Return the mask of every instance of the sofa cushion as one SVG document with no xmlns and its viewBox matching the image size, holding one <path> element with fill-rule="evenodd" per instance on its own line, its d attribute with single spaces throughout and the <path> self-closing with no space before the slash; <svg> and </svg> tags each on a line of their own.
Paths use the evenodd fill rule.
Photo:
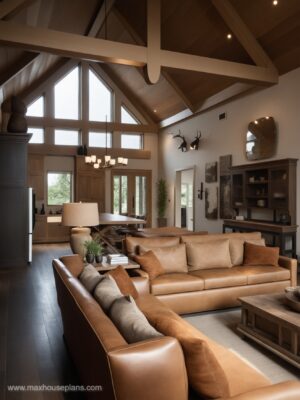
<svg viewBox="0 0 300 400">
<path fill-rule="evenodd" d="M 120 290 L 123 295 L 129 295 L 133 297 L 134 299 L 138 297 L 138 293 L 132 281 L 123 266 L 121 266 L 121 265 L 108 272 L 109 275 L 113 277 L 117 284 Z"/>
<path fill-rule="evenodd" d="M 259 232 L 242 233 L 234 232 L 229 232 L 231 233 L 226 233 L 202 235 L 183 235 L 180 239 L 182 243 L 189 243 L 193 242 L 202 243 L 207 242 L 212 240 L 225 239 L 225 238 L 230 239 L 241 239 L 246 240 L 261 239 L 261 233 Z"/>
<path fill-rule="evenodd" d="M 127 342 L 132 343 L 163 336 L 158 332 L 150 325 L 148 321 L 144 315 L 139 309 L 131 296 L 126 296 L 116 299 L 110 307 L 109 315 L 111 319 Z"/>
<path fill-rule="evenodd" d="M 229 349 L 220 345 L 205 335 L 171 310 L 159 300 L 150 295 L 145 296 L 140 296 L 137 301 L 138 306 L 146 316 L 149 322 L 156 328 L 156 324 L 157 318 L 164 318 L 168 320 L 175 319 L 180 322 L 184 331 L 188 331 L 192 330 L 194 335 L 195 335 L 206 342 L 218 361 L 226 376 L 229 387 L 230 394 L 228 397 L 237 395 L 258 388 L 266 386 L 272 383 L 256 369 L 251 366 Z"/>
<path fill-rule="evenodd" d="M 84 264 L 82 258 L 77 254 L 72 254 L 74 255 L 69 255 L 60 257 L 60 261 L 64 264 L 71 273 L 73 276 L 78 277 L 82 272 L 84 268 Z"/>
<path fill-rule="evenodd" d="M 233 267 L 229 269 L 215 269 L 199 270 L 190 272 L 191 275 L 201 278 L 204 282 L 204 290 L 210 289 L 223 288 L 228 287 L 243 286 L 247 285 L 247 276 Z"/>
<path fill-rule="evenodd" d="M 113 302 L 118 298 L 124 297 L 123 296 L 114 279 L 109 275 L 104 275 L 103 278 L 96 287 L 94 291 L 94 297 L 104 311 L 107 313 Z"/>
<path fill-rule="evenodd" d="M 189 383 L 198 394 L 206 398 L 213 399 L 223 398 L 229 396 L 229 386 L 224 372 L 215 356 L 208 346 L 207 342 L 194 333 L 194 331 L 181 324 L 181 321 L 172 318 L 168 319 L 164 315 L 160 316 L 159 314 L 155 322 L 156 329 L 165 335 L 174 337 L 178 340 L 182 347 L 185 359 Z"/>
<path fill-rule="evenodd" d="M 229 250 L 230 248 L 231 261 L 233 266 L 241 265 L 243 264 L 244 256 L 244 246 L 245 242 L 254 244 L 262 246 L 265 246 L 265 239 L 261 238 L 262 239 L 249 239 L 245 240 L 241 238 L 235 238 L 229 240 Z"/>
<path fill-rule="evenodd" d="M 265 265 L 278 266 L 279 254 L 279 247 L 268 247 L 260 246 L 253 244 L 245 242 L 244 249 L 244 260 L 243 265 Z"/>
<path fill-rule="evenodd" d="M 92 264 L 87 264 L 84 268 L 78 279 L 79 279 L 82 284 L 91 294 L 97 285 L 101 280 L 103 278 L 95 268 Z"/>
<path fill-rule="evenodd" d="M 290 280 L 290 270 L 280 267 L 262 265 L 260 266 L 239 266 L 231 268 L 245 275 L 247 278 L 247 283 L 248 285 L 264 283 L 280 282 L 281 281 Z"/>
<path fill-rule="evenodd" d="M 150 248 L 148 247 L 140 246 L 140 254 L 144 254 L 151 249 L 159 261 L 161 265 L 164 270 L 164 273 L 177 273 L 175 272 L 181 273 L 188 272 L 187 262 L 186 257 L 186 251 L 185 244 L 178 244 L 180 245 L 170 247 Z"/>
<path fill-rule="evenodd" d="M 229 248 L 229 239 L 218 239 L 220 240 L 209 241 L 205 243 L 186 243 L 186 250 L 188 263 L 188 267 L 189 271 L 200 270 L 198 269 L 226 268 L 230 268 L 232 264 L 231 263 Z"/>
<path fill-rule="evenodd" d="M 132 256 L 132 255 L 139 254 L 139 246 L 156 247 L 167 247 L 174 246 L 178 245 L 180 241 L 180 237 L 164 237 L 148 238 L 132 237 L 128 236 L 125 240 L 125 244 L 127 253 Z"/>
<path fill-rule="evenodd" d="M 178 293 L 187 292 L 198 291 L 204 289 L 204 283 L 201 278 L 184 273 L 172 273 L 170 274 L 165 274 L 158 277 L 154 279 L 151 283 L 151 292 L 155 295 L 162 295 Z"/>
<path fill-rule="evenodd" d="M 154 254 L 152 250 L 148 251 L 142 255 L 137 256 L 139 255 L 134 256 L 134 260 L 139 264 L 140 264 L 141 269 L 148 273 L 150 281 L 154 279 L 158 276 L 164 274 L 164 270 L 155 254 Z"/>
</svg>

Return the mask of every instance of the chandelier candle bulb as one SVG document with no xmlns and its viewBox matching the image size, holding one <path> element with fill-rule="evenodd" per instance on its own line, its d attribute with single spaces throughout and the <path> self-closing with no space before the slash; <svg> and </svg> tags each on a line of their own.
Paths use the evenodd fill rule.
<svg viewBox="0 0 300 400">
<path fill-rule="evenodd" d="M 111 156 L 109 155 L 105 155 L 104 160 L 105 158 L 105 163 L 109 162 L 111 158 Z"/>
<path fill-rule="evenodd" d="M 96 155 L 92 155 L 91 158 L 91 162 L 94 163 L 95 163 L 97 158 L 96 159 Z"/>
<path fill-rule="evenodd" d="M 102 160 L 100 159 L 98 159 L 97 162 L 99 165 L 101 164 Z"/>
<path fill-rule="evenodd" d="M 92 166 L 96 169 L 99 169 L 99 165 L 100 164 L 96 163 Z"/>
<path fill-rule="evenodd" d="M 85 163 L 91 163 L 91 157 L 90 156 L 86 156 L 85 159 Z"/>
<path fill-rule="evenodd" d="M 114 159 L 110 159 L 109 161 L 110 165 L 114 166 L 116 164 L 116 160 Z"/>
<path fill-rule="evenodd" d="M 117 163 L 120 164 L 124 163 L 123 162 L 123 157 L 118 157 L 117 159 Z"/>
<path fill-rule="evenodd" d="M 122 164 L 124 165 L 128 165 L 128 158 L 123 158 L 123 160 Z"/>
</svg>

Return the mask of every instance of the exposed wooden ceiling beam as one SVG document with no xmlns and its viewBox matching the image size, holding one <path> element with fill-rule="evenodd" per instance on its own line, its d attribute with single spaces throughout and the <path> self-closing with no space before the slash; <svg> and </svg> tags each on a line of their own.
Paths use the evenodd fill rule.
<svg viewBox="0 0 300 400">
<path fill-rule="evenodd" d="M 103 26 L 103 25 L 113 6 L 114 6 L 115 0 L 108 0 L 106 1 L 104 0 L 88 32 L 87 36 L 92 37 L 97 37 L 98 34 Z"/>
<path fill-rule="evenodd" d="M 147 3 L 147 72 L 148 78 L 150 83 L 153 84 L 157 83 L 160 77 L 161 67 L 160 57 L 161 39 L 161 7 L 160 0 L 148 0 Z"/>
<path fill-rule="evenodd" d="M 7 18 L 8 18 L 14 15 L 22 9 L 26 7 L 30 4 L 37 0 L 2 0 L 0 3 L 0 19 Z"/>
<path fill-rule="evenodd" d="M 214 107 L 218 106 L 231 100 L 236 97 L 244 95 L 247 92 L 254 90 L 255 86 L 250 84 L 242 83 L 236 83 L 216 94 L 208 98 L 198 106 L 194 113 L 193 113 L 188 109 L 182 111 L 160 122 L 160 128 L 164 128 L 175 124 L 193 116 L 200 114 Z"/>
<path fill-rule="evenodd" d="M 229 0 L 210 0 L 229 28 L 256 64 L 256 65 L 264 67 L 268 67 L 276 70 L 276 69 L 272 61 L 262 47 L 258 42 L 255 37 L 247 26 L 241 18 L 235 9 L 232 5 Z"/>
<path fill-rule="evenodd" d="M 148 60 L 146 47 L 87 37 L 69 33 L 40 28 L 35 28 L 4 21 L 0 21 L 0 43 L 17 46 L 35 51 L 42 51 L 73 58 L 99 62 L 108 62 L 133 66 L 145 66 Z M 160 65 L 166 67 L 187 70 L 236 78 L 236 79 L 248 81 L 258 84 L 273 84 L 278 82 L 278 76 L 277 72 L 269 68 L 238 63 L 204 57 L 181 53 L 164 50 L 160 50 L 159 55 Z"/>
<path fill-rule="evenodd" d="M 123 27 L 130 35 L 136 44 L 143 46 L 147 45 L 144 41 L 132 26 L 116 8 L 113 8 L 112 12 L 113 12 Z M 193 105 L 174 80 L 170 75 L 165 69 L 162 69 L 161 72 L 162 75 L 173 89 L 180 98 L 180 99 L 185 106 L 191 110 L 193 110 Z M 138 71 L 142 73 L 142 72 L 139 68 Z M 143 76 L 144 78 L 144 73 Z"/>
</svg>

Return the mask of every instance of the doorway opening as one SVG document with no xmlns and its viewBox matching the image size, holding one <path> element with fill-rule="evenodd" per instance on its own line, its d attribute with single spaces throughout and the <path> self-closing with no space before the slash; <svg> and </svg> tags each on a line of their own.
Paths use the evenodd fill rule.
<svg viewBox="0 0 300 400">
<path fill-rule="evenodd" d="M 195 189 L 195 167 L 185 169 L 176 171 L 175 190 L 175 227 L 185 228 L 191 231 L 194 231 L 195 227 L 194 209 Z"/>
</svg>

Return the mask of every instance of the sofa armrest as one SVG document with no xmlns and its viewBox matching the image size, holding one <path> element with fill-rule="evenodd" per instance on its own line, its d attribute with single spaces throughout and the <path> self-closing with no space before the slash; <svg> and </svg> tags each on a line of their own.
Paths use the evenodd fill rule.
<svg viewBox="0 0 300 400">
<path fill-rule="evenodd" d="M 149 294 L 150 292 L 149 284 L 149 280 L 147 277 L 137 276 L 133 276 L 135 277 L 131 277 L 131 279 L 139 295 Z"/>
<path fill-rule="evenodd" d="M 245 393 L 232 397 L 222 400 L 283 400 L 299 400 L 300 396 L 300 381 L 286 381 L 280 383 L 264 387 Z"/>
<path fill-rule="evenodd" d="M 149 340 L 127 345 L 109 352 L 108 356 L 116 399 L 121 400 L 142 400 L 147 393 L 147 400 L 188 400 L 188 384 L 184 358 L 181 347 L 176 339 L 169 337 L 163 337 L 161 338 Z"/>
<path fill-rule="evenodd" d="M 284 256 L 280 256 L 279 259 L 279 266 L 289 269 L 291 274 L 291 286 L 297 286 L 297 260 L 295 259 L 289 258 Z"/>
</svg>

